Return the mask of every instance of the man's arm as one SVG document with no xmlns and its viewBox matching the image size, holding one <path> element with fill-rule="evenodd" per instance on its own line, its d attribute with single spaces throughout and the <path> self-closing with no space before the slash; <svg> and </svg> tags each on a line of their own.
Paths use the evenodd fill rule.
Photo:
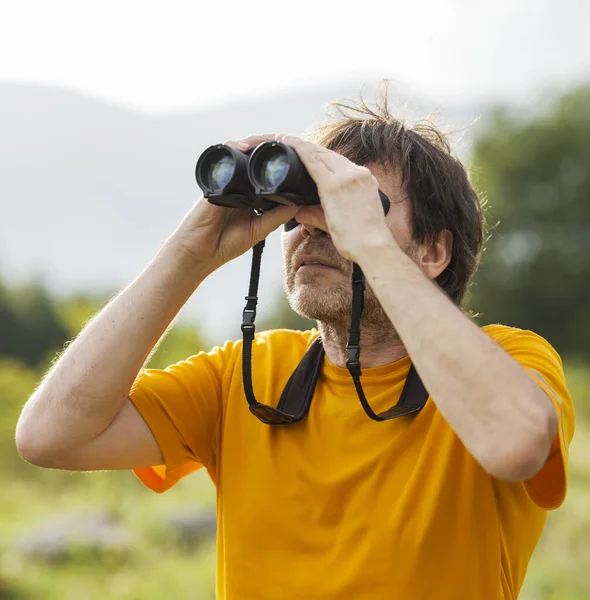
<svg viewBox="0 0 590 600">
<path fill-rule="evenodd" d="M 39 466 L 77 470 L 134 468 L 162 463 L 162 454 L 150 430 L 128 398 L 130 388 L 149 355 L 180 309 L 206 276 L 205 268 L 171 238 L 139 277 L 118 295 L 88 323 L 78 337 L 67 349 L 45 377 L 22 411 L 16 430 L 16 441 L 19 452 L 24 459 Z"/>
<path fill-rule="evenodd" d="M 369 283 L 400 336 L 420 375 L 440 411 L 467 449 L 492 476 L 509 481 L 522 481 L 533 477 L 544 465 L 557 429 L 557 419 L 551 401 L 520 365 L 463 313 L 420 269 L 400 248 L 391 236 L 364 251 L 358 261 Z"/>
</svg>

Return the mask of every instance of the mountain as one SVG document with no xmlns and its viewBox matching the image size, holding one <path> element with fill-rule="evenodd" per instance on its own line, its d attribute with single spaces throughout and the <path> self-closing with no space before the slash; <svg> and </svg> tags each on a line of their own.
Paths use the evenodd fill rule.
<svg viewBox="0 0 590 600">
<path fill-rule="evenodd" d="M 194 179 L 194 165 L 201 151 L 210 144 L 259 132 L 284 132 L 301 134 L 321 118 L 323 105 L 344 95 L 358 96 L 359 85 L 351 84 L 309 89 L 297 94 L 281 95 L 248 102 L 226 104 L 206 110 L 160 114 L 146 114 L 63 88 L 0 82 L 0 274 L 10 282 L 39 278 L 57 295 L 66 296 L 74 292 L 110 290 L 114 293 L 134 278 L 145 267 L 200 194 Z M 182 316 L 195 322 L 203 333 L 218 342 L 239 336 L 240 313 L 247 293 L 250 253 L 223 267 L 207 280 L 183 309 Z M 280 249 L 277 232 L 270 237 L 264 255 L 260 291 L 261 298 L 259 314 L 264 314 L 282 293 Z M 427 114 L 438 108 L 444 122 L 454 129 L 465 129 L 478 115 L 477 107 L 453 107 L 422 98 L 416 100 L 398 95 L 394 103 L 401 107 L 410 101 L 413 113 Z"/>
</svg>

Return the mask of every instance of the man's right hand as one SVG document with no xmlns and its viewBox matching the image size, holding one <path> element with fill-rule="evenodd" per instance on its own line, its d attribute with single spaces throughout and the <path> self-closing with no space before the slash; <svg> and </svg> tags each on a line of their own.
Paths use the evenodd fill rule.
<svg viewBox="0 0 590 600">
<path fill-rule="evenodd" d="M 172 237 L 178 247 L 192 257 L 210 273 L 231 260 L 239 256 L 267 237 L 271 232 L 294 217 L 300 207 L 280 206 L 259 216 L 250 208 L 226 208 L 209 203 L 205 198 L 201 198 L 185 217 Z M 227 141 L 226 144 L 240 151 L 245 152 L 261 143 L 275 140 L 275 134 L 251 136 L 238 141 Z"/>
</svg>

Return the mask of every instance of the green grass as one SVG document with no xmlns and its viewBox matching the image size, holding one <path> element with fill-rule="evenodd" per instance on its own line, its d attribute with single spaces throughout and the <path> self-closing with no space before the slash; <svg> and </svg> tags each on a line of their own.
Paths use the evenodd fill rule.
<svg viewBox="0 0 590 600">
<path fill-rule="evenodd" d="M 46 486 L 43 480 L 13 480 L 9 486 L 4 485 L 0 501 L 1 526 L 0 531 L 0 573 L 18 598 L 53 600 L 105 600 L 148 600 L 165 597 L 176 600 L 214 599 L 215 555 L 214 541 L 205 542 L 197 551 L 185 551 L 175 543 L 164 525 L 165 516 L 178 509 L 195 508 L 214 509 L 215 499 L 213 487 L 204 471 L 191 476 L 165 495 L 157 495 L 147 490 L 129 473 L 74 474 L 63 477 L 63 473 L 49 473 L 62 480 L 61 486 Z M 133 543 L 129 553 L 107 553 L 99 557 L 87 557 L 83 553 L 68 565 L 44 565 L 21 558 L 11 549 L 15 542 L 47 517 L 57 514 L 90 511 L 103 508 L 115 515 L 131 532 Z"/>
<path fill-rule="evenodd" d="M 590 426 L 584 420 L 579 420 L 569 455 L 569 485 L 567 497 L 563 505 L 556 511 L 550 512 L 544 532 L 531 561 L 520 598 L 524 600 L 585 600 L 590 598 L 590 502 Z"/>
</svg>

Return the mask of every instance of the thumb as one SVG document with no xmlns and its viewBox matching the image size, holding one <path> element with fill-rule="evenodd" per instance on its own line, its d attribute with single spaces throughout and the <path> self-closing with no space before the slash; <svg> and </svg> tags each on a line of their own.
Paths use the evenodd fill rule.
<svg viewBox="0 0 590 600">
<path fill-rule="evenodd" d="M 293 219 L 301 207 L 297 206 L 282 206 L 280 205 L 266 212 L 255 220 L 257 227 L 255 231 L 255 238 L 259 241 L 265 238 L 273 231 L 290 220 Z"/>
<path fill-rule="evenodd" d="M 318 230 L 329 233 L 329 229 L 326 220 L 325 213 L 320 205 L 308 205 L 300 208 L 300 209 L 297 215 L 297 220 L 302 226 L 310 231 Z"/>
</svg>

